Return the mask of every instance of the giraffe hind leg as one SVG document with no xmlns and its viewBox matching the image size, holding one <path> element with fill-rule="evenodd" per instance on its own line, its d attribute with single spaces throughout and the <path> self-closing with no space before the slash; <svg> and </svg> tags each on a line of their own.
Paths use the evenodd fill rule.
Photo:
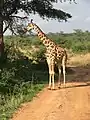
<svg viewBox="0 0 90 120">
<path fill-rule="evenodd" d="M 52 78 L 51 69 L 51 65 L 52 64 L 48 63 L 49 71 L 49 84 L 48 89 L 51 90 L 51 86 Z"/>
<path fill-rule="evenodd" d="M 52 61 L 51 68 L 52 80 L 52 90 L 55 90 L 55 86 L 54 79 L 54 63 Z"/>
<path fill-rule="evenodd" d="M 49 84 L 48 89 L 51 90 L 51 80 L 52 76 L 49 72 Z"/>
<path fill-rule="evenodd" d="M 65 68 L 66 66 L 65 61 L 65 57 L 64 55 L 62 62 L 63 72 L 63 76 L 64 82 L 63 80 L 64 84 L 64 88 L 65 87 L 66 79 L 65 73 L 66 74 Z"/>
<path fill-rule="evenodd" d="M 55 86 L 54 79 L 54 72 L 52 75 L 52 90 L 55 90 Z"/>
<path fill-rule="evenodd" d="M 51 89 L 51 85 L 53 90 L 54 90 L 54 85 L 55 87 L 54 82 L 54 62 L 52 61 L 46 61 L 48 62 L 49 72 L 49 84 L 48 89 Z"/>
</svg>

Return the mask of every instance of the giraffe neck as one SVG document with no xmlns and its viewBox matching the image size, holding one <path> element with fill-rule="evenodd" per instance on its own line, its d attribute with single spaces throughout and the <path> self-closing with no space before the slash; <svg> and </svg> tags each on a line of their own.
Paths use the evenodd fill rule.
<svg viewBox="0 0 90 120">
<path fill-rule="evenodd" d="M 34 29 L 36 32 L 38 36 L 42 42 L 47 48 L 49 44 L 51 42 L 53 42 L 44 34 L 46 33 L 42 32 L 42 30 L 36 25 L 34 25 Z"/>
</svg>

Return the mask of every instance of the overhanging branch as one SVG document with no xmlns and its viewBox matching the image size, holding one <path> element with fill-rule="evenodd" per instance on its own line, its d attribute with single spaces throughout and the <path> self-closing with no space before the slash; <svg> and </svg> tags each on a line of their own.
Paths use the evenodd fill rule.
<svg viewBox="0 0 90 120">
<path fill-rule="evenodd" d="M 5 28 L 3 32 L 3 35 L 9 27 L 10 25 L 10 21 L 7 26 Z"/>
<path fill-rule="evenodd" d="M 28 17 L 27 16 L 23 17 L 17 16 L 10 16 L 11 18 L 15 18 L 24 19 L 28 19 Z"/>
</svg>

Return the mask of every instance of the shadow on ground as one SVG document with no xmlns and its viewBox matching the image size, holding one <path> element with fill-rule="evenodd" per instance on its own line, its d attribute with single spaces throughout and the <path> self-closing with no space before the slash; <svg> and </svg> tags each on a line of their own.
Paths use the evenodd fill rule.
<svg viewBox="0 0 90 120">
<path fill-rule="evenodd" d="M 76 87 L 83 87 L 87 86 L 85 87 L 90 86 L 90 65 L 86 65 L 88 66 L 77 66 L 79 67 L 76 66 L 72 67 L 74 66 L 67 67 L 66 72 L 66 87 L 61 87 L 61 89 L 71 88 Z M 61 81 L 62 85 L 60 86 L 63 86 L 63 74 L 61 77 Z M 57 78 L 56 82 L 57 84 L 58 76 Z"/>
<path fill-rule="evenodd" d="M 89 82 L 90 80 L 90 67 L 88 64 L 87 66 L 73 67 L 69 67 L 69 71 L 70 71 L 71 68 L 72 72 L 68 72 L 67 73 L 67 81 L 70 82 Z"/>
</svg>

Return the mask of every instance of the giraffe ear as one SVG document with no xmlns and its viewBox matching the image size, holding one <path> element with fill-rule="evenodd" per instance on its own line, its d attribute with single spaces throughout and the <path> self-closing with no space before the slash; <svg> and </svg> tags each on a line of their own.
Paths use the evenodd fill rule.
<svg viewBox="0 0 90 120">
<path fill-rule="evenodd" d="M 33 23 L 33 19 L 31 19 L 31 23 Z"/>
</svg>

